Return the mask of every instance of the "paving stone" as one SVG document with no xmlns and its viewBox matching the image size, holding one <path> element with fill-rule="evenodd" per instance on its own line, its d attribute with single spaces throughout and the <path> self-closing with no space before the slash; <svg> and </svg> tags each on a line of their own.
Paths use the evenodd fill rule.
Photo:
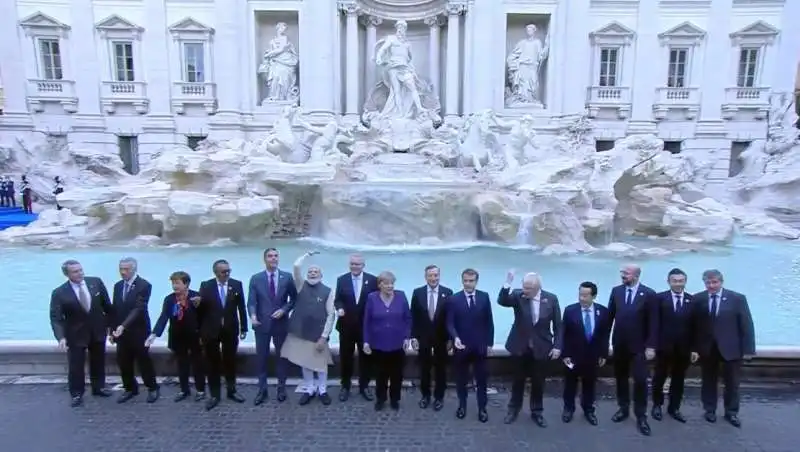
<svg viewBox="0 0 800 452">
<path fill-rule="evenodd" d="M 609 386 L 604 386 L 598 408 L 599 426 L 591 427 L 578 415 L 570 425 L 561 424 L 557 384 L 550 384 L 544 412 L 550 425 L 545 430 L 535 426 L 524 412 L 513 426 L 502 424 L 508 394 L 502 387 L 490 399 L 488 424 L 477 422 L 474 395 L 470 396 L 467 419 L 455 419 L 455 395 L 450 391 L 443 411 L 422 410 L 417 407 L 419 395 L 413 388 L 404 391 L 400 411 L 373 412 L 373 406 L 356 395 L 344 404 L 335 399 L 339 389 L 332 388 L 333 404 L 326 407 L 315 401 L 303 407 L 297 405 L 298 396 L 290 391 L 289 400 L 281 405 L 273 399 L 258 408 L 252 405 L 255 387 L 241 384 L 240 391 L 249 401 L 242 405 L 225 400 L 214 411 L 206 412 L 201 404 L 190 400 L 176 404 L 170 399 L 177 389 L 172 384 L 162 387 L 162 398 L 155 404 L 146 404 L 143 395 L 124 405 L 117 404 L 114 398 L 102 399 L 87 396 L 84 407 L 70 409 L 64 384 L 0 384 L 0 449 L 5 452 L 76 452 L 121 450 L 159 452 L 255 452 L 259 451 L 300 452 L 346 452 L 480 451 L 493 452 L 498 450 L 547 452 L 662 451 L 797 452 L 800 436 L 797 421 L 800 410 L 800 389 L 788 386 L 777 388 L 748 388 L 742 404 L 743 429 L 737 429 L 721 421 L 712 425 L 703 421 L 696 388 L 690 388 L 684 412 L 691 419 L 685 426 L 669 419 L 661 422 L 651 421 L 654 436 L 647 438 L 639 435 L 632 420 L 615 425 L 609 419 L 616 409 Z"/>
</svg>

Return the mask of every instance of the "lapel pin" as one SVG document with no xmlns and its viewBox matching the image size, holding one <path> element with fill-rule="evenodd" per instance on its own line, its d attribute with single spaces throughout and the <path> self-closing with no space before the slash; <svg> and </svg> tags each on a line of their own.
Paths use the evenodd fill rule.
<svg viewBox="0 0 800 452">
<path fill-rule="evenodd" d="M 722 301 L 726 301 L 728 299 L 726 297 L 722 297 Z"/>
<path fill-rule="evenodd" d="M 596 317 L 599 317 L 600 312 L 598 311 L 600 310 L 595 310 L 595 313 Z"/>
<path fill-rule="evenodd" d="M 546 298 L 542 298 L 541 301 L 541 303 L 546 303 L 548 300 Z"/>
<path fill-rule="evenodd" d="M 643 292 L 639 292 L 638 296 L 639 294 L 639 296 L 643 296 Z"/>
</svg>

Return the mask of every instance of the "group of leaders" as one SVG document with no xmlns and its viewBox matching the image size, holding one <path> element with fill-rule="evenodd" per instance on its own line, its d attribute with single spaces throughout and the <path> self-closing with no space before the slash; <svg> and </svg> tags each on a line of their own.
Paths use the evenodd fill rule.
<svg viewBox="0 0 800 452">
<path fill-rule="evenodd" d="M 487 359 L 494 345 L 494 325 L 490 295 L 478 288 L 479 272 L 470 268 L 461 271 L 462 290 L 456 292 L 440 284 L 440 269 L 433 264 L 424 269 L 425 284 L 408 295 L 394 287 L 395 277 L 389 270 L 376 276 L 364 271 L 365 263 L 361 254 L 350 255 L 348 271 L 331 286 L 324 284 L 321 267 L 311 264 L 303 275 L 304 261 L 317 252 L 307 253 L 297 259 L 291 272 L 279 269 L 279 251 L 271 247 L 264 252 L 265 270 L 251 276 L 248 286 L 231 277 L 231 266 L 224 259 L 212 263 L 214 277 L 202 282 L 197 291 L 190 289 L 191 276 L 179 270 L 170 275 L 173 292 L 164 298 L 160 315 L 152 327 L 147 307 L 153 286 L 139 274 L 135 258 L 124 258 L 119 263 L 120 278 L 110 295 L 100 278 L 85 276 L 80 262 L 68 259 L 61 267 L 67 281 L 52 292 L 49 312 L 53 334 L 68 356 L 68 384 L 73 408 L 82 405 L 85 388 L 84 364 L 88 353 L 92 395 L 109 398 L 104 371 L 106 342 L 114 344 L 124 389 L 117 402 L 123 403 L 140 394 L 133 368 L 138 365 L 151 404 L 161 396 L 148 348 L 168 328 L 168 347 L 177 357 L 180 387 L 175 402 L 191 397 L 190 374 L 194 381 L 195 398 L 211 410 L 220 403 L 223 376 L 229 401 L 246 402 L 236 389 L 236 357 L 238 342 L 246 337 L 249 320 L 255 335 L 259 380 L 255 406 L 268 400 L 270 344 L 275 350 L 276 401 L 287 400 L 286 379 L 289 362 L 300 366 L 303 376 L 299 404 L 309 404 L 315 397 L 326 406 L 332 402 L 327 390 L 327 369 L 333 363 L 328 341 L 334 325 L 339 334 L 341 388 L 338 397 L 342 403 L 350 398 L 356 354 L 358 358 L 358 393 L 378 410 L 399 408 L 406 351 L 417 350 L 420 370 L 420 408 L 440 411 L 444 405 L 448 361 L 453 360 L 458 402 L 456 417 L 466 418 L 468 386 L 474 380 L 479 422 L 487 422 Z M 657 292 L 640 282 L 641 268 L 630 264 L 620 270 L 621 284 L 611 290 L 607 306 L 597 303 L 598 287 L 589 280 L 578 285 L 577 301 L 562 310 L 557 295 L 545 290 L 537 273 L 525 273 L 520 289 L 513 289 L 515 271 L 509 271 L 496 303 L 514 311 L 514 321 L 505 344 L 515 370 L 505 423 L 513 423 L 521 411 L 526 380 L 530 379 L 530 414 L 535 425 L 546 427 L 543 411 L 544 373 L 552 359 L 562 362 L 564 373 L 562 422 L 572 422 L 579 381 L 579 405 L 588 424 L 596 425 L 595 386 L 599 369 L 612 357 L 618 408 L 611 421 L 619 423 L 628 418 L 632 407 L 639 433 L 649 436 L 652 432 L 647 420 L 649 361 L 655 361 L 650 416 L 659 421 L 666 415 L 685 424 L 681 409 L 685 374 L 690 364 L 699 361 L 702 378 L 701 398 L 706 422 L 716 422 L 719 376 L 724 382 L 724 420 L 739 428 L 739 379 L 742 362 L 755 354 L 754 328 L 746 296 L 723 287 L 723 274 L 711 269 L 701 275 L 706 289 L 696 294 L 685 293 L 687 274 L 676 268 L 667 275 L 668 290 Z M 670 382 L 665 413 L 664 386 L 668 377 Z M 375 378 L 375 395 L 369 388 L 370 379 Z"/>
</svg>

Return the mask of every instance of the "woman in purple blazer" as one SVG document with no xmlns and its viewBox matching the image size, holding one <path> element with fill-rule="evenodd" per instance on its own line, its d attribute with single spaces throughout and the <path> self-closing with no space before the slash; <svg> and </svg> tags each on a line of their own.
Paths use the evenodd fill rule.
<svg viewBox="0 0 800 452">
<path fill-rule="evenodd" d="M 374 369 L 376 369 L 376 396 L 375 411 L 382 410 L 387 399 L 387 390 L 391 408 L 395 410 L 399 409 L 405 353 L 409 346 L 411 327 L 411 314 L 407 297 L 403 291 L 394 290 L 395 276 L 390 272 L 384 271 L 377 278 L 379 290 L 368 295 L 364 310 L 363 321 L 363 349 L 366 354 L 372 355 Z"/>
</svg>

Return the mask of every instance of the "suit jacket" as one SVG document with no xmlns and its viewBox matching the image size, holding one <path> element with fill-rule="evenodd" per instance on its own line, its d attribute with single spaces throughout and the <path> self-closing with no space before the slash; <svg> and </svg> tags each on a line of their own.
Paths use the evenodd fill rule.
<svg viewBox="0 0 800 452">
<path fill-rule="evenodd" d="M 563 314 L 563 322 L 559 342 L 563 345 L 561 358 L 570 358 L 577 367 L 594 366 L 600 358 L 607 359 L 609 352 L 609 341 L 612 322 L 609 310 L 604 306 L 597 303 L 593 303 L 594 313 L 594 328 L 590 339 L 586 338 L 583 319 L 583 309 L 579 303 L 575 303 L 566 307 Z"/>
<path fill-rule="evenodd" d="M 288 327 L 288 315 L 294 307 L 297 295 L 297 290 L 292 273 L 276 269 L 277 282 L 275 280 L 276 294 L 271 294 L 269 290 L 269 282 L 267 270 L 255 274 L 250 278 L 247 302 L 247 310 L 251 316 L 255 315 L 261 325 L 253 325 L 253 331 L 257 334 L 266 334 L 272 332 L 274 327 L 278 331 L 285 331 Z M 279 319 L 272 319 L 272 314 L 281 309 L 285 314 Z"/>
<path fill-rule="evenodd" d="M 242 282 L 232 278 L 227 281 L 228 288 L 224 305 L 220 299 L 218 281 L 214 278 L 201 283 L 199 290 L 201 302 L 198 308 L 202 322 L 200 326 L 200 332 L 203 339 L 214 339 L 219 338 L 221 330 L 225 331 L 234 337 L 238 337 L 241 332 L 247 332 L 247 312 Z"/>
<path fill-rule="evenodd" d="M 50 321 L 52 330 L 56 340 L 66 339 L 67 347 L 87 347 L 90 342 L 102 342 L 106 340 L 108 329 L 112 327 L 114 318 L 112 304 L 106 288 L 101 279 L 96 277 L 85 277 L 84 280 L 90 295 L 90 311 L 85 311 L 68 280 L 51 293 L 50 307 Z"/>
<path fill-rule="evenodd" d="M 531 348 L 535 359 L 547 359 L 550 352 L 554 347 L 560 350 L 560 331 L 562 327 L 562 316 L 558 298 L 555 294 L 542 290 L 540 296 L 540 304 L 538 321 L 534 325 L 533 320 L 532 301 L 524 296 L 522 290 L 512 290 L 508 288 L 501 288 L 498 297 L 498 302 L 500 306 L 513 308 L 514 314 L 514 320 L 505 345 L 506 350 L 513 355 L 523 355 Z"/>
<path fill-rule="evenodd" d="M 658 326 L 659 304 L 656 300 L 656 291 L 640 283 L 637 293 L 633 294 L 632 306 L 626 305 L 626 286 L 620 285 L 613 288 L 609 298 L 608 308 L 613 326 L 613 333 L 612 344 L 614 348 L 632 353 L 643 353 L 646 348 L 657 348 L 659 335 Z"/>
<path fill-rule="evenodd" d="M 172 293 L 168 295 L 164 298 L 160 315 L 153 329 L 153 334 L 160 337 L 163 333 L 169 323 L 168 338 L 167 345 L 170 350 L 177 351 L 185 350 L 199 344 L 200 337 L 199 331 L 201 320 L 198 310 L 190 300 L 200 294 L 193 290 L 189 290 L 187 298 L 188 306 L 183 317 L 180 321 L 175 314 L 176 295 Z"/>
<path fill-rule="evenodd" d="M 151 333 L 151 321 L 148 310 L 148 305 L 152 290 L 151 283 L 137 275 L 131 282 L 127 296 L 123 298 L 124 281 L 120 280 L 114 285 L 113 294 L 113 304 L 115 319 L 112 329 L 120 325 L 124 327 L 123 335 L 117 341 L 124 341 L 141 345 Z"/>
<path fill-rule="evenodd" d="M 423 348 L 431 347 L 435 344 L 439 345 L 444 344 L 449 340 L 449 335 L 447 331 L 447 304 L 449 299 L 453 294 L 452 290 L 444 286 L 439 285 L 438 290 L 438 297 L 433 320 L 430 319 L 430 314 L 428 308 L 428 284 L 413 290 L 410 305 L 412 320 L 412 330 L 411 337 L 417 339 Z"/>
<path fill-rule="evenodd" d="M 725 361 L 741 360 L 744 355 L 755 355 L 755 337 L 753 320 L 746 297 L 742 294 L 727 289 L 723 289 L 717 301 L 718 305 L 717 316 L 712 316 L 709 311 L 709 293 L 705 291 L 695 294 L 692 302 L 696 328 L 694 348 L 701 356 L 708 356 L 712 350 L 712 346 L 716 344 L 720 354 Z"/>
<path fill-rule="evenodd" d="M 671 351 L 677 348 L 683 351 L 688 355 L 694 338 L 693 325 L 694 321 L 693 314 L 693 298 L 691 294 L 684 292 L 682 296 L 682 305 L 679 311 L 675 311 L 675 303 L 674 296 L 671 290 L 667 290 L 656 294 L 656 301 L 659 311 L 659 325 L 658 329 L 659 333 L 658 349 L 664 351 Z"/>
<path fill-rule="evenodd" d="M 473 307 L 469 307 L 466 294 L 462 291 L 457 292 L 450 298 L 447 311 L 447 326 L 448 332 L 453 339 L 459 338 L 465 347 L 465 351 L 485 355 L 488 348 L 494 346 L 494 326 L 491 302 L 488 293 L 476 289 Z"/>
<path fill-rule="evenodd" d="M 341 332 L 343 329 L 350 333 L 360 337 L 362 328 L 364 307 L 366 303 L 367 296 L 378 289 L 377 278 L 372 274 L 365 272 L 362 273 L 362 286 L 358 300 L 355 299 L 351 273 L 348 272 L 338 277 L 335 292 L 334 305 L 336 310 L 343 309 L 346 316 L 338 318 L 336 326 L 337 331 Z"/>
</svg>

